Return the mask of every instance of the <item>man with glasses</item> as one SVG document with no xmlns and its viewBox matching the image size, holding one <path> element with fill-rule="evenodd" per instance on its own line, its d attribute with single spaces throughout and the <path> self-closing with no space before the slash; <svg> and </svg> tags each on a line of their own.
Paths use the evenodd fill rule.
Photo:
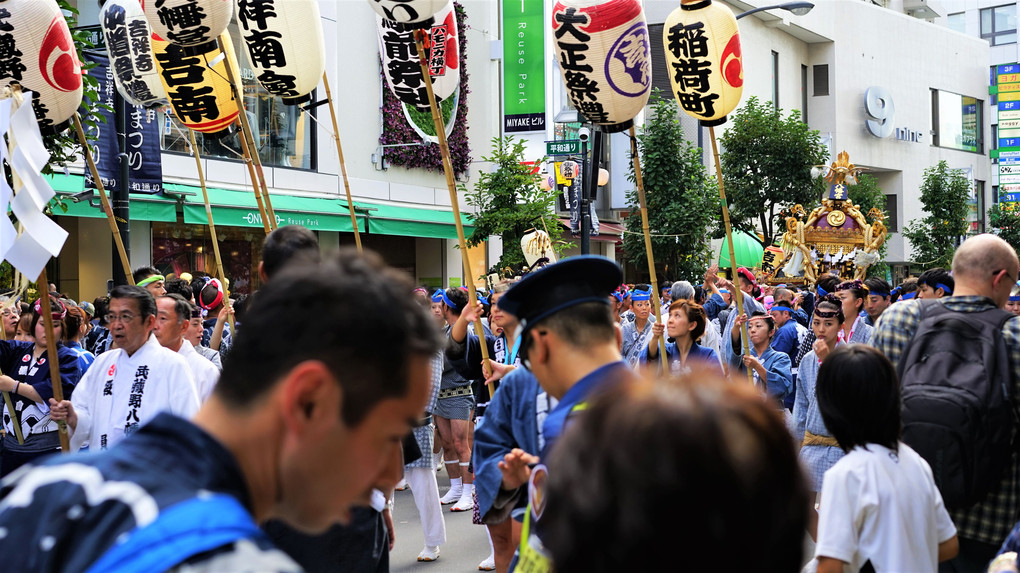
<svg viewBox="0 0 1020 573">
<path fill-rule="evenodd" d="M 156 304 L 152 294 L 142 287 L 122 285 L 113 289 L 106 319 L 115 348 L 99 356 L 79 383 L 70 401 L 50 401 L 51 419 L 67 421 L 73 451 L 88 443 L 91 450 L 105 450 L 136 431 L 143 424 L 162 412 L 169 412 L 188 419 L 199 409 L 199 400 L 194 379 L 184 357 L 161 346 L 152 333 L 156 319 Z"/>
<path fill-rule="evenodd" d="M 4 333 L 3 339 L 9 340 L 13 340 L 17 330 L 17 325 L 20 319 L 19 306 L 17 302 L 12 303 L 9 297 L 4 296 L 0 298 L 0 319 Z"/>
</svg>

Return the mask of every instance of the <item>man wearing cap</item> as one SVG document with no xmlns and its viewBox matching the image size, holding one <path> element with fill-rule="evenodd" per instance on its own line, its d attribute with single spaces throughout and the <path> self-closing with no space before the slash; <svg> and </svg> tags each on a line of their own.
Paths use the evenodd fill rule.
<svg viewBox="0 0 1020 573">
<path fill-rule="evenodd" d="M 868 295 L 865 301 L 865 306 L 866 316 L 862 316 L 862 322 L 870 326 L 874 326 L 883 312 L 890 306 L 891 288 L 889 284 L 883 279 L 878 277 L 872 277 L 865 280 L 864 282 L 868 289 Z"/>
<path fill-rule="evenodd" d="M 166 294 L 165 283 L 165 277 L 161 274 L 153 267 L 149 266 L 145 266 L 135 270 L 133 273 L 133 279 L 136 286 L 142 287 L 149 291 L 153 297 L 159 297 Z"/>
<path fill-rule="evenodd" d="M 538 455 L 515 448 L 498 463 L 504 477 L 486 521 L 496 521 L 510 513 L 528 485 L 526 500 L 541 500 L 548 470 L 542 464 L 531 467 L 547 457 L 571 416 L 584 409 L 587 399 L 613 385 L 626 382 L 634 375 L 619 352 L 621 338 L 611 311 L 609 295 L 622 281 L 622 271 L 618 265 L 604 258 L 591 256 L 569 258 L 528 275 L 506 293 L 499 301 L 500 308 L 518 317 L 522 364 L 533 373 L 543 389 L 560 402 L 548 414 L 541 426 L 545 443 Z M 541 532 L 540 513 L 528 510 L 525 514 L 521 537 L 519 563 L 530 571 L 550 571 L 550 563 L 539 538 Z M 514 424 L 532 424 L 532 420 L 514 420 Z"/>
<path fill-rule="evenodd" d="M 647 341 L 651 334 L 654 318 L 651 317 L 651 287 L 646 284 L 636 285 L 631 292 L 632 307 L 634 314 L 634 321 L 622 323 L 622 355 L 632 368 L 637 367 L 640 361 L 641 350 L 647 345 Z"/>
</svg>

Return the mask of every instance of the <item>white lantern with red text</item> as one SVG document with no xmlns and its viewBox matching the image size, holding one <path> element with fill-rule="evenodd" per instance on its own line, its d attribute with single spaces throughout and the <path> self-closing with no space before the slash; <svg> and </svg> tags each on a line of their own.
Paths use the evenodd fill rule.
<svg viewBox="0 0 1020 573">
<path fill-rule="evenodd" d="M 623 131 L 633 125 L 633 118 L 642 111 L 649 98 L 652 76 L 649 37 L 645 16 L 639 0 L 558 0 L 552 10 L 553 39 L 563 80 L 570 98 L 579 113 L 591 122 L 600 125 L 608 133 Z"/>
<path fill-rule="evenodd" d="M 100 12 L 99 20 L 104 36 L 107 51 L 117 90 L 132 105 L 151 107 L 166 104 L 166 95 L 160 80 L 150 39 L 151 31 L 138 0 L 107 0 Z"/>
<path fill-rule="evenodd" d="M 200 54 L 212 51 L 220 34 L 225 31 L 232 18 L 233 4 L 231 0 L 140 0 L 147 20 L 157 39 L 164 40 L 184 48 L 187 54 Z"/>
<path fill-rule="evenodd" d="M 725 123 L 726 117 L 738 104 L 742 95 L 743 77 L 739 33 L 735 16 L 729 7 L 707 0 L 682 0 L 681 6 L 674 10 L 666 20 L 663 27 L 663 43 L 673 92 L 681 108 L 690 115 L 700 120 L 703 126 L 716 126 Z"/>
<path fill-rule="evenodd" d="M 151 39 L 161 80 L 174 114 L 186 126 L 196 131 L 214 135 L 223 133 L 238 117 L 238 106 L 233 97 L 222 52 L 216 47 L 210 52 L 199 55 L 188 55 L 181 46 L 158 40 Z M 224 33 L 225 41 L 230 41 L 228 33 Z"/>
<path fill-rule="evenodd" d="M 310 92 L 318 85 L 325 70 L 325 52 L 322 27 L 317 0 L 236 0 L 239 29 L 257 80 L 269 93 L 283 98 L 284 104 L 297 104 L 308 101 Z"/>
<path fill-rule="evenodd" d="M 413 31 L 377 16 L 380 50 L 385 75 L 393 95 L 404 103 L 422 110 L 430 107 L 418 57 Z M 435 24 L 427 29 L 425 50 L 434 93 L 437 103 L 454 95 L 460 83 L 460 65 L 457 23 L 453 3 L 447 2 L 446 7 L 435 14 Z"/>
<path fill-rule="evenodd" d="M 367 0 L 379 17 L 394 23 L 401 24 L 408 28 L 420 28 L 428 26 L 432 23 L 433 16 L 447 5 L 448 0 Z"/>
<path fill-rule="evenodd" d="M 23 90 L 35 92 L 32 102 L 37 119 L 44 133 L 62 131 L 81 104 L 83 91 L 81 67 L 73 40 L 63 14 L 55 0 L 0 0 L 0 47 L 4 48 L 0 60 L 0 86 L 6 86 L 13 82 L 20 84 Z"/>
</svg>

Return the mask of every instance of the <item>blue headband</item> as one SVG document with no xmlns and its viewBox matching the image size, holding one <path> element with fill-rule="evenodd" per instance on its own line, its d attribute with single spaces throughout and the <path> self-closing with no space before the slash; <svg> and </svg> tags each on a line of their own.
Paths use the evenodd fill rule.
<svg viewBox="0 0 1020 573">
<path fill-rule="evenodd" d="M 902 295 L 901 300 L 909 300 L 915 298 L 917 294 L 917 291 L 912 291 L 912 292 Z"/>
<path fill-rule="evenodd" d="M 610 294 L 617 300 L 617 301 L 622 303 L 624 299 L 625 298 L 623 294 L 618 291 L 615 291 Z"/>
<path fill-rule="evenodd" d="M 1012 302 L 1020 302 L 1020 295 L 1016 295 L 1016 296 L 1011 295 L 1009 298 L 1009 301 Z"/>
<path fill-rule="evenodd" d="M 443 302 L 444 292 L 441 288 L 440 290 L 435 291 L 431 297 L 431 303 L 438 303 Z"/>
<path fill-rule="evenodd" d="M 946 285 L 942 283 L 937 283 L 935 288 L 941 288 L 944 292 L 944 294 L 949 295 L 953 294 L 952 293 L 952 289 Z"/>
<path fill-rule="evenodd" d="M 816 292 L 818 297 L 823 297 L 831 293 L 828 292 L 820 286 L 816 286 Z"/>
<path fill-rule="evenodd" d="M 877 290 L 873 290 L 869 292 L 869 295 L 884 297 L 886 297 L 890 296 L 890 293 L 888 292 Z"/>
<path fill-rule="evenodd" d="M 488 306 L 490 305 L 488 298 L 484 296 L 479 294 L 478 296 L 477 294 L 477 300 L 483 304 L 483 305 Z"/>
<path fill-rule="evenodd" d="M 447 295 L 445 290 L 440 290 L 441 296 L 441 301 L 447 305 L 447 306 L 456 311 L 460 310 L 460 306 L 453 302 Z"/>
<path fill-rule="evenodd" d="M 786 301 L 781 301 L 772 305 L 771 310 L 784 310 L 793 313 L 793 308 L 789 306 Z"/>
<path fill-rule="evenodd" d="M 649 290 L 645 291 L 635 289 L 631 291 L 631 298 L 632 302 L 649 301 L 651 298 L 651 291 Z"/>
<path fill-rule="evenodd" d="M 729 292 L 728 289 L 719 289 L 720 294 L 721 293 L 724 293 L 729 294 L 730 290 Z"/>
</svg>

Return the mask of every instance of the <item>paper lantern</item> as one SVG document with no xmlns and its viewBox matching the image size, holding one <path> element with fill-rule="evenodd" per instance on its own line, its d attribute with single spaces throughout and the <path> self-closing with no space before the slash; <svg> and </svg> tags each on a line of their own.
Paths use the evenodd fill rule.
<svg viewBox="0 0 1020 573">
<path fill-rule="evenodd" d="M 549 191 L 554 187 L 555 183 L 555 175 L 549 175 L 540 179 L 540 186 L 541 190 L 545 191 Z"/>
<path fill-rule="evenodd" d="M 156 68 L 153 50 L 149 39 L 152 33 L 140 4 L 135 0 L 108 0 L 101 10 L 99 20 L 104 35 L 107 51 L 117 90 L 131 105 L 150 107 L 163 105 L 166 101 L 166 96 Z"/>
<path fill-rule="evenodd" d="M 225 129 L 238 118 L 238 106 L 232 94 L 225 63 L 218 48 L 202 55 L 188 55 L 181 46 L 152 38 L 152 42 L 160 78 L 173 112 L 183 124 L 194 130 L 209 134 L 217 134 Z M 209 63 L 217 60 L 216 64 L 210 68 Z M 229 36 L 225 31 L 224 38 L 229 41 Z"/>
<path fill-rule="evenodd" d="M 403 102 L 420 110 L 430 109 L 426 88 L 423 81 L 413 31 L 377 16 L 380 47 L 385 75 L 393 95 Z M 452 2 L 447 2 L 445 7 L 435 15 L 435 24 L 429 28 L 425 48 L 434 92 L 437 103 L 453 95 L 460 85 L 458 31 L 454 9 Z"/>
<path fill-rule="evenodd" d="M 625 130 L 633 125 L 632 119 L 647 105 L 652 79 L 649 36 L 644 13 L 639 0 L 558 0 L 552 9 L 553 37 L 560 69 L 569 96 L 575 107 L 588 121 L 603 126 L 604 131 L 611 133 Z"/>
<path fill-rule="evenodd" d="M 220 34 L 225 31 L 232 18 L 234 4 L 229 0 L 140 0 L 145 16 L 152 30 L 159 40 L 164 40 L 184 48 L 187 55 L 203 54 L 212 51 Z M 257 4 L 259 0 L 242 0 L 242 4 Z"/>
<path fill-rule="evenodd" d="M 681 6 L 672 12 L 664 24 L 663 41 L 671 85 L 679 105 L 685 112 L 701 121 L 702 125 L 715 126 L 725 123 L 727 115 L 738 105 L 742 93 L 743 77 L 740 42 L 736 19 L 729 7 L 707 0 L 682 0 Z"/>
<path fill-rule="evenodd" d="M 248 53 L 249 59 L 258 81 L 269 93 L 283 98 L 284 104 L 298 104 L 310 100 L 309 94 L 320 82 L 325 70 L 325 54 L 322 25 L 317 0 L 236 0 L 239 29 Z"/>
<path fill-rule="evenodd" d="M 564 179 L 569 180 L 576 178 L 579 174 L 578 164 L 575 161 L 569 160 L 561 163 L 560 166 L 560 174 Z"/>
<path fill-rule="evenodd" d="M 448 0 L 367 0 L 379 17 L 394 23 L 401 24 L 407 29 L 429 27 L 433 22 L 433 16 L 447 5 Z M 436 21 L 442 18 L 435 18 Z"/>
<path fill-rule="evenodd" d="M 63 15 L 55 0 L 7 0 L 0 2 L 0 85 L 5 86 L 12 82 L 18 82 L 24 90 L 36 93 L 31 102 L 43 133 L 63 131 L 82 102 L 82 70 L 71 35 Z"/>
<path fill-rule="evenodd" d="M 598 186 L 603 186 L 609 183 L 609 171 L 603 168 L 600 168 L 598 174 Z"/>
</svg>

